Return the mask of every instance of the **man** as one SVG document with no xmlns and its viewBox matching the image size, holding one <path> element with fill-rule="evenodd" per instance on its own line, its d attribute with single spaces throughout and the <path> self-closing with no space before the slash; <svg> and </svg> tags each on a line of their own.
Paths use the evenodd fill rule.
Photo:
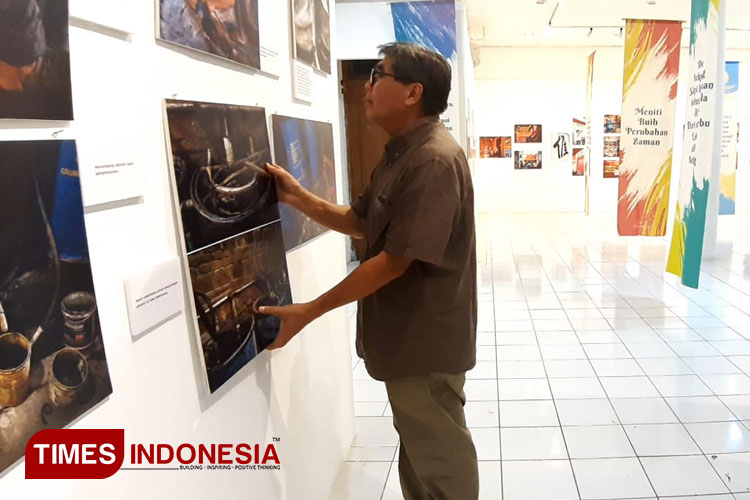
<svg viewBox="0 0 750 500">
<path fill-rule="evenodd" d="M 465 372 L 475 365 L 476 313 L 476 262 L 472 183 L 465 155 L 439 121 L 438 115 L 446 109 L 451 77 L 451 69 L 444 57 L 412 44 L 395 43 L 379 47 L 384 59 L 376 65 L 365 88 L 364 102 L 367 117 L 389 133 L 390 139 L 365 191 L 351 207 L 333 205 L 309 193 L 286 171 L 272 164 L 267 167 L 275 177 L 280 201 L 291 205 L 336 231 L 366 239 L 366 253 L 362 264 L 337 286 L 310 303 L 260 309 L 264 313 L 277 315 L 283 324 L 271 349 L 282 347 L 310 321 L 337 307 L 358 299 L 357 350 L 371 376 L 385 383 L 400 441 L 399 470 L 403 495 L 409 499 L 470 499 L 478 497 L 478 478 L 476 453 L 463 412 Z"/>
<path fill-rule="evenodd" d="M 43 24 L 42 13 L 36 1 L 20 0 L 0 0 L 0 13 L 2 17 L 0 21 L 0 91 L 19 92 L 23 90 L 26 81 L 41 65 L 41 61 L 46 49 L 45 33 Z"/>
</svg>

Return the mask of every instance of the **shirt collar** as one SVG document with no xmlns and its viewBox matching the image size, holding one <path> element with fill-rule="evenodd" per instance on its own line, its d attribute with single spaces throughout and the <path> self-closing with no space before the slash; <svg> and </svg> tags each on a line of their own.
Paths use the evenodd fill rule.
<svg viewBox="0 0 750 500">
<path fill-rule="evenodd" d="M 405 130 L 392 137 L 385 146 L 386 154 L 389 161 L 393 161 L 405 151 L 407 147 L 435 125 L 439 123 L 439 116 L 428 116 L 418 120 Z"/>
</svg>

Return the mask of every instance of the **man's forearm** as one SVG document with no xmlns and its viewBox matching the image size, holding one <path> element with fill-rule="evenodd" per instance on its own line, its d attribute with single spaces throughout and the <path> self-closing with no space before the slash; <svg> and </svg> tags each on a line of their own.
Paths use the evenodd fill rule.
<svg viewBox="0 0 750 500">
<path fill-rule="evenodd" d="M 336 286 L 309 304 L 316 318 L 334 309 L 351 302 L 359 300 L 373 293 L 404 273 L 411 263 L 413 259 L 382 253 L 364 262 Z"/>
<path fill-rule="evenodd" d="M 293 204 L 294 208 L 298 209 L 317 222 L 329 228 L 341 233 L 349 235 L 355 238 L 362 238 L 363 234 L 361 219 L 352 211 L 350 206 L 333 204 L 317 196 L 309 191 L 305 190 Z"/>
</svg>

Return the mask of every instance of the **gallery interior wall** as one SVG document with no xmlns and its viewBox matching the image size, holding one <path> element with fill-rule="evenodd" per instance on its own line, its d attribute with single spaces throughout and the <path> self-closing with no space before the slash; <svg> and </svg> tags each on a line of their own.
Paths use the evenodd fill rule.
<svg viewBox="0 0 750 500">
<path fill-rule="evenodd" d="M 585 92 L 586 58 L 595 49 L 579 47 L 498 47 L 481 49 L 476 74 L 475 135 L 480 136 L 512 136 L 514 124 L 540 123 L 543 127 L 543 169 L 535 171 L 513 169 L 513 159 L 483 159 L 478 161 L 475 170 L 475 183 L 477 207 L 480 212 L 582 212 L 584 200 L 584 178 L 571 176 L 571 161 L 551 162 L 552 134 L 558 132 L 571 132 L 571 121 L 574 116 L 584 118 L 586 110 Z M 593 95 L 591 178 L 591 211 L 616 212 L 618 179 L 604 179 L 602 170 L 603 124 L 604 114 L 619 114 L 621 109 L 623 54 L 623 47 L 596 48 Z M 740 124 L 739 169 L 737 175 L 737 212 L 750 211 L 750 87 L 745 86 L 750 79 L 750 51 L 729 49 L 726 60 L 740 60 L 739 120 Z M 682 154 L 682 130 L 685 113 L 685 94 L 687 71 L 687 49 L 683 47 L 681 54 L 680 77 L 677 100 L 670 212 L 673 208 Z"/>
<path fill-rule="evenodd" d="M 69 28 L 75 122 L 0 122 L 0 139 L 77 139 L 81 163 L 94 156 L 133 159 L 140 170 L 138 198 L 120 206 L 87 212 L 86 225 L 104 341 L 114 394 L 74 423 L 72 428 L 124 428 L 127 443 L 245 443 L 266 445 L 275 437 L 282 471 L 232 472 L 221 471 L 181 472 L 122 471 L 103 481 L 25 481 L 22 462 L 0 477 L 0 488 L 4 497 L 43 498 L 241 498 L 327 498 L 331 484 L 353 441 L 353 411 L 348 323 L 344 309 L 331 312 L 308 327 L 302 335 L 280 352 L 263 352 L 210 400 L 199 402 L 196 375 L 202 364 L 189 339 L 190 314 L 183 314 L 138 339 L 130 339 L 122 279 L 137 271 L 178 255 L 178 238 L 170 188 L 162 105 L 164 98 L 172 98 L 266 107 L 269 124 L 271 113 L 329 122 L 338 130 L 338 78 L 335 65 L 331 76 L 315 73 L 313 105 L 308 105 L 292 100 L 288 1 L 271 0 L 277 13 L 268 27 L 282 39 L 283 70 L 278 78 L 184 49 L 169 47 L 154 40 L 155 2 L 117 2 L 132 28 L 132 36 L 107 28 L 83 29 L 80 22 Z M 347 273 L 344 237 L 329 231 L 287 254 L 293 296 L 296 302 L 310 300 L 337 283 Z M 335 134 L 337 193 L 342 194 L 343 164 L 339 136 Z M 335 8 L 330 8 L 332 28 L 336 22 Z M 332 29 L 332 48 L 337 48 L 335 29 Z M 82 174 L 82 184 L 92 181 Z"/>
</svg>

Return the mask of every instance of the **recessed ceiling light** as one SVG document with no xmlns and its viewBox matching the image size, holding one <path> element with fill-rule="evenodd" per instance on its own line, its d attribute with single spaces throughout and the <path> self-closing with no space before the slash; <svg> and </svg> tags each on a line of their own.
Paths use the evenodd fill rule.
<svg viewBox="0 0 750 500">
<path fill-rule="evenodd" d="M 649 5 L 655 5 L 657 3 L 656 0 L 647 0 L 646 4 L 647 3 Z"/>
<path fill-rule="evenodd" d="M 547 0 L 536 0 L 536 3 L 540 5 L 545 4 Z"/>
</svg>

